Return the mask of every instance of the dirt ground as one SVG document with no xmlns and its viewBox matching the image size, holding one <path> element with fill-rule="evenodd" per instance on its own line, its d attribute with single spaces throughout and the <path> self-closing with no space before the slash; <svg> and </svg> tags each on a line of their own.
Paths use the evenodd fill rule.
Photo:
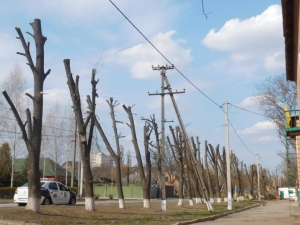
<svg viewBox="0 0 300 225">
<path fill-rule="evenodd" d="M 177 201 L 167 202 L 167 212 L 161 211 L 161 202 L 152 202 L 150 210 L 143 208 L 141 202 L 126 203 L 125 209 L 119 209 L 117 204 L 108 204 L 106 203 L 96 204 L 96 210 L 91 212 L 85 211 L 84 206 L 83 205 L 69 206 L 59 205 L 41 206 L 41 213 L 37 214 L 30 211 L 25 210 L 25 207 L 1 208 L 0 213 L 0 220 L 14 220 L 23 221 L 29 223 L 37 223 L 45 225 L 62 224 L 128 224 L 132 225 L 137 224 L 152 224 L 159 225 L 174 224 L 177 222 L 190 220 L 203 217 L 222 213 L 227 211 L 227 203 L 213 204 L 214 210 L 213 212 L 208 212 L 205 204 L 196 204 L 193 206 L 189 206 L 188 201 L 184 202 L 184 207 L 177 206 Z M 256 204 L 258 202 L 234 202 L 233 209 L 236 210 Z"/>
</svg>

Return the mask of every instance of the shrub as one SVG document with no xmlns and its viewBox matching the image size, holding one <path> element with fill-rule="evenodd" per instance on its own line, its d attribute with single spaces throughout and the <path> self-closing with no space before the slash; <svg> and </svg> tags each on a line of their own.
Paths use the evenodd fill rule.
<svg viewBox="0 0 300 225">
<path fill-rule="evenodd" d="M 68 188 L 76 193 L 77 196 L 78 191 L 78 187 L 68 187 Z"/>
<path fill-rule="evenodd" d="M 0 188 L 0 198 L 3 199 L 12 199 L 14 195 L 16 188 L 7 187 L 4 187 Z"/>
</svg>

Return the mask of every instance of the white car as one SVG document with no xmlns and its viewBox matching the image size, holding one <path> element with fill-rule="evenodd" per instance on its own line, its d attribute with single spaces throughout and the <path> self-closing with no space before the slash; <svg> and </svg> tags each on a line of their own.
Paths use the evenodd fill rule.
<svg viewBox="0 0 300 225">
<path fill-rule="evenodd" d="M 40 181 L 41 191 L 41 204 L 45 205 L 56 204 L 66 204 L 75 205 L 76 203 L 76 193 L 73 191 L 69 189 L 61 183 L 56 181 Z M 27 204 L 28 198 L 28 183 L 27 183 L 22 186 L 17 188 L 14 195 L 14 202 L 19 204 L 17 205 L 19 206 L 24 206 Z"/>
</svg>

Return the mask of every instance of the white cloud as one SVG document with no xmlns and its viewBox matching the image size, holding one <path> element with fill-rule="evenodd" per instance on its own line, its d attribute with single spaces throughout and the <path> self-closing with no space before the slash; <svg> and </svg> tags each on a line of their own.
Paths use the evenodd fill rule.
<svg viewBox="0 0 300 225">
<path fill-rule="evenodd" d="M 244 135 L 250 134 L 254 134 L 260 132 L 266 131 L 270 131 L 276 129 L 276 125 L 273 123 L 269 121 L 262 121 L 264 122 L 259 122 L 250 127 L 246 128 L 243 130 L 239 131 L 239 134 L 246 134 Z"/>
<path fill-rule="evenodd" d="M 229 52 L 232 60 L 236 62 L 255 61 L 261 61 L 264 68 L 268 71 L 273 71 L 279 68 L 284 68 L 284 43 L 282 31 L 282 17 L 281 6 L 277 5 L 270 6 L 261 14 L 242 21 L 238 18 L 227 21 L 222 28 L 218 32 L 214 29 L 210 30 L 210 31 L 203 40 L 203 44 L 212 49 L 215 49 L 220 51 Z"/>
<path fill-rule="evenodd" d="M 139 44 L 127 49 L 123 50 L 115 49 L 111 49 L 104 53 L 104 57 L 106 61 L 111 63 L 117 61 L 119 64 L 129 68 L 133 77 L 141 79 L 155 77 L 157 77 L 157 73 L 153 72 L 151 69 L 152 65 L 156 66 L 160 64 L 165 61 L 162 57 L 150 44 L 146 43 L 147 44 Z M 171 38 L 177 32 L 173 30 L 165 33 L 160 33 L 155 36 L 151 39 L 152 43 L 173 63 L 178 67 L 182 68 L 192 61 L 191 51 L 180 46 L 180 44 L 184 42 L 183 40 L 175 40 Z"/>
<path fill-rule="evenodd" d="M 280 140 L 277 138 L 279 137 L 270 136 L 263 136 L 259 138 L 258 141 L 261 142 L 272 142 Z"/>
<path fill-rule="evenodd" d="M 239 103 L 238 104 L 239 107 L 249 109 L 249 110 L 254 109 L 256 110 L 257 108 L 257 101 L 256 103 L 255 98 L 254 96 L 251 96 L 247 97 Z"/>
</svg>

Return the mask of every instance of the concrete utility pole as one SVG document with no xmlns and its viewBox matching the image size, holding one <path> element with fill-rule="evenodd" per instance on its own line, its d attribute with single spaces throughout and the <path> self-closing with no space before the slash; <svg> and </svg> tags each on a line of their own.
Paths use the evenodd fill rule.
<svg viewBox="0 0 300 225">
<path fill-rule="evenodd" d="M 258 154 L 256 154 L 257 158 L 257 172 L 258 186 L 258 201 L 262 200 L 261 199 L 260 192 L 260 182 L 259 167 L 259 158 L 260 158 L 262 157 Z"/>
<path fill-rule="evenodd" d="M 71 176 L 71 187 L 75 186 L 74 185 L 74 181 L 75 169 L 75 161 L 76 151 L 76 147 L 77 131 L 77 122 L 75 118 L 75 124 L 74 139 L 74 143 L 73 156 L 72 161 Z"/>
<path fill-rule="evenodd" d="M 195 169 L 197 177 L 200 182 L 201 186 L 202 186 L 204 195 L 206 202 L 207 207 L 209 211 L 213 211 L 213 208 L 211 204 L 210 200 L 208 196 L 207 190 L 205 188 L 204 181 L 202 178 L 200 170 L 200 165 L 199 161 L 197 161 L 195 156 L 191 149 L 193 149 L 189 139 L 184 125 L 178 108 L 174 97 L 174 94 L 185 93 L 185 91 L 183 92 L 172 92 L 172 90 L 167 78 L 167 76 L 165 76 L 165 82 L 171 98 L 173 105 L 175 111 L 185 140 L 185 142 L 187 145 L 187 152 L 188 150 L 192 160 L 192 162 L 195 166 Z"/>
<path fill-rule="evenodd" d="M 161 93 L 153 94 L 148 94 L 151 95 L 161 95 L 161 143 L 160 154 L 160 158 L 159 160 L 161 169 L 160 170 L 161 174 L 160 175 L 160 183 L 162 203 L 161 207 L 162 211 L 166 211 L 166 198 L 165 179 L 165 169 L 166 165 L 165 158 L 165 127 L 164 98 L 165 93 L 164 90 L 166 89 L 164 83 L 165 74 L 167 70 L 175 68 L 172 66 L 166 66 L 168 65 L 164 66 L 152 67 L 153 70 L 160 70 L 161 72 Z"/>
<path fill-rule="evenodd" d="M 227 174 L 227 185 L 228 197 L 227 195 L 228 201 L 228 210 L 232 210 L 232 200 L 231 185 L 231 181 L 230 164 L 231 164 L 230 159 L 230 152 L 229 135 L 229 131 L 228 114 L 228 104 L 225 100 L 224 106 L 225 110 L 225 118 L 226 136 L 226 149 L 225 147 L 226 152 L 226 156 Z"/>
</svg>

